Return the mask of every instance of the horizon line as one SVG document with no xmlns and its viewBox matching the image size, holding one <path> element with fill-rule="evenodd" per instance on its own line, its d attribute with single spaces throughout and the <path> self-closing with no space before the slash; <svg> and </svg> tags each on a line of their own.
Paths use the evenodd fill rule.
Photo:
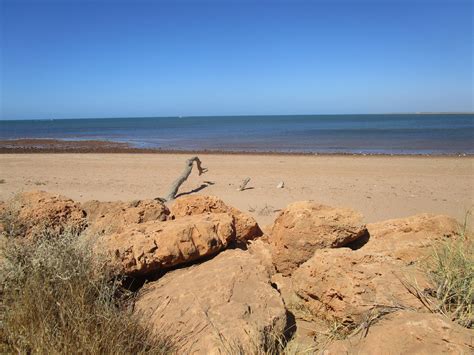
<svg viewBox="0 0 474 355">
<path fill-rule="evenodd" d="M 441 111 L 437 112 L 423 111 L 417 112 L 390 112 L 368 113 L 345 113 L 341 114 L 333 113 L 321 113 L 315 114 L 316 113 L 303 114 L 240 114 L 234 115 L 230 114 L 224 115 L 175 115 L 153 116 L 119 116 L 115 117 L 111 116 L 97 117 L 76 117 L 44 118 L 29 118 L 7 119 L 1 118 L 0 121 L 44 121 L 67 120 L 82 120 L 107 119 L 144 118 L 190 118 L 213 117 L 246 117 L 259 116 L 263 117 L 278 116 L 282 117 L 285 116 L 349 116 L 362 115 L 364 116 L 375 115 L 450 115 L 458 114 L 465 115 L 469 115 L 474 114 L 474 111 Z"/>
</svg>

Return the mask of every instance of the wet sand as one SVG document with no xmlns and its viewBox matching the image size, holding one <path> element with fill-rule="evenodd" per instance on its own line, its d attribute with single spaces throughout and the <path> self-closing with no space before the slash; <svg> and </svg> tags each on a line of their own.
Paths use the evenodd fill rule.
<svg viewBox="0 0 474 355">
<path fill-rule="evenodd" d="M 325 152 L 303 152 L 272 150 L 258 149 L 260 150 L 249 150 L 247 146 L 237 150 L 224 149 L 200 150 L 173 149 L 151 148 L 144 148 L 136 147 L 126 143 L 112 141 L 90 140 L 73 140 L 25 138 L 26 139 L 0 140 L 0 154 L 22 154 L 51 153 L 126 153 L 153 154 L 192 154 L 247 155 L 274 155 L 279 156 L 283 155 L 294 156 L 380 156 L 388 157 L 397 156 L 406 157 L 404 156 L 416 157 L 463 157 L 470 156 L 474 157 L 472 154 L 460 153 L 428 154 L 417 154 L 361 153 L 337 152 L 333 153 Z"/>
<path fill-rule="evenodd" d="M 180 193 L 195 193 L 215 195 L 232 205 L 253 215 L 263 225 L 271 223 L 277 211 L 292 202 L 300 200 L 312 200 L 329 205 L 350 207 L 363 213 L 368 222 L 406 216 L 425 212 L 450 215 L 462 220 L 468 210 L 472 210 L 474 206 L 474 157 L 336 156 L 252 155 L 200 154 L 203 165 L 210 170 L 200 177 L 194 170 L 186 183 L 181 186 Z M 94 199 L 106 201 L 143 199 L 166 196 L 170 185 L 182 171 L 189 154 L 28 154 L 0 154 L 0 200 L 8 199 L 18 192 L 38 189 L 65 195 L 79 201 Z M 251 177 L 247 190 L 239 192 L 237 188 L 245 177 Z M 286 186 L 281 189 L 276 187 L 281 180 Z"/>
</svg>

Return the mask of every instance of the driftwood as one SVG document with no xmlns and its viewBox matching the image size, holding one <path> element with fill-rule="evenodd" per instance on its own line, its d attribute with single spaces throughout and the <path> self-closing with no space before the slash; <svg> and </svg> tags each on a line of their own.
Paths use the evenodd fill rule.
<svg viewBox="0 0 474 355">
<path fill-rule="evenodd" d="M 240 187 L 236 190 L 241 191 L 245 190 L 246 187 L 250 180 L 250 179 L 248 176 L 247 178 L 243 180 L 240 186 Z"/>
<path fill-rule="evenodd" d="M 193 167 L 193 163 L 196 162 L 196 166 L 200 175 L 204 174 L 207 170 L 207 168 L 202 167 L 200 159 L 196 156 L 191 158 L 186 161 L 186 165 L 184 170 L 180 177 L 174 182 L 166 199 L 166 201 L 170 201 L 174 200 L 180 187 L 187 179 L 191 173 Z"/>
</svg>

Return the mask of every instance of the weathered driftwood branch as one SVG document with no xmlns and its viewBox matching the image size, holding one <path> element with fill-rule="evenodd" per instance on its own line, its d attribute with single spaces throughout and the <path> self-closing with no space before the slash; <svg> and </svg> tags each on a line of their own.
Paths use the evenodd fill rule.
<svg viewBox="0 0 474 355">
<path fill-rule="evenodd" d="M 174 182 L 166 199 L 166 201 L 169 201 L 174 200 L 180 187 L 187 179 L 191 173 L 193 167 L 193 163 L 196 162 L 196 166 L 200 175 L 205 174 L 203 173 L 207 172 L 207 168 L 202 167 L 200 159 L 196 156 L 191 158 L 186 161 L 186 166 L 183 172 L 179 178 Z"/>
<path fill-rule="evenodd" d="M 242 191 L 245 190 L 246 187 L 250 180 L 250 179 L 248 176 L 247 178 L 243 180 L 239 188 L 238 187 L 238 191 Z"/>
</svg>

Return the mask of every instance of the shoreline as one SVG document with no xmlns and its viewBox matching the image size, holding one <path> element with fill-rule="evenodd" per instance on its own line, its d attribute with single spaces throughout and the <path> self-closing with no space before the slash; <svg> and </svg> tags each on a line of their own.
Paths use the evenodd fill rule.
<svg viewBox="0 0 474 355">
<path fill-rule="evenodd" d="M 259 151 L 237 150 L 184 150 L 153 148 L 140 148 L 134 147 L 127 143 L 98 140 L 82 140 L 40 139 L 14 139 L 12 140 L 0 140 L 0 154 L 61 154 L 65 153 L 70 154 L 82 153 L 87 154 L 176 154 L 186 155 L 190 154 L 213 155 L 238 155 L 261 156 L 294 156 L 361 157 L 365 156 L 376 157 L 415 157 L 430 158 L 457 157 L 461 158 L 466 157 L 474 157 L 473 153 L 391 153 L 337 152 L 302 152 L 280 151 Z"/>
</svg>

